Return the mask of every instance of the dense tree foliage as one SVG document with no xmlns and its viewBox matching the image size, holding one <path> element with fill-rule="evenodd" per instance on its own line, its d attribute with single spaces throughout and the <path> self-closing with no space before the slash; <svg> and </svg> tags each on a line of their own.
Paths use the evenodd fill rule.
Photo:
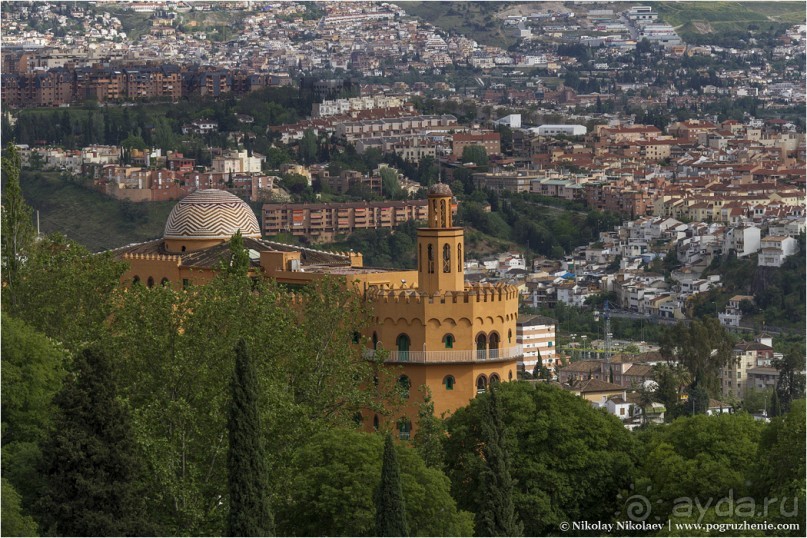
<svg viewBox="0 0 807 538">
<path fill-rule="evenodd" d="M 775 498 L 780 501 L 772 506 L 769 520 L 792 523 L 796 519 L 804 520 L 805 508 L 805 489 L 804 485 L 805 467 L 805 400 L 794 401 L 787 415 L 773 419 L 763 432 L 758 448 L 755 464 L 749 474 L 750 489 L 756 498 Z M 792 536 L 799 535 L 797 530 Z M 790 513 L 789 517 L 782 512 Z"/>
<path fill-rule="evenodd" d="M 41 461 L 41 446 L 47 437 L 54 411 L 52 400 L 55 394 L 59 392 L 65 372 L 66 354 L 57 344 L 23 322 L 3 313 L 2 319 L 2 470 L 4 485 L 12 490 L 10 500 L 15 495 L 21 496 L 21 521 L 26 521 L 26 514 L 31 514 L 31 506 L 43 484 L 42 475 L 37 471 Z"/>
<path fill-rule="evenodd" d="M 382 436 L 345 430 L 334 430 L 313 435 L 288 461 L 290 480 L 285 488 L 295 494 L 283 496 L 278 502 L 276 517 L 278 535 L 317 536 L 326 535 L 359 536 L 375 535 L 375 512 L 374 495 L 381 473 L 384 440 Z M 427 467 L 415 450 L 399 444 L 396 448 L 400 468 L 403 496 L 405 500 L 406 518 L 410 534 L 414 536 L 470 536 L 473 530 L 472 514 L 458 510 L 449 492 L 449 481 L 442 472 Z"/>
<path fill-rule="evenodd" d="M 23 258 L 27 256 L 34 237 L 34 231 L 32 223 L 32 210 L 24 200 L 20 185 L 20 159 L 17 148 L 10 142 L 2 158 L 2 168 L 4 183 L 2 191 L 2 221 L 0 231 L 2 243 L 0 258 L 2 269 L 4 289 L 5 301 L 11 304 L 17 304 L 16 283 L 22 264 Z"/>
<path fill-rule="evenodd" d="M 167 532 L 221 533 L 226 514 L 219 505 L 227 493 L 225 477 L 227 382 L 234 366 L 230 351 L 242 337 L 252 351 L 262 390 L 260 404 L 269 467 L 275 469 L 270 487 L 287 481 L 286 467 L 281 464 L 309 434 L 320 429 L 353 424 L 353 415 L 360 409 L 378 405 L 370 390 L 375 364 L 361 359 L 352 334 L 361 331 L 368 315 L 359 296 L 345 289 L 338 281 L 322 281 L 307 288 L 303 304 L 289 308 L 290 297 L 278 287 L 264 283 L 254 287 L 248 278 L 224 275 L 210 285 L 193 288 L 191 293 L 165 287 L 152 289 L 136 286 L 118 294 L 112 321 L 110 347 L 116 350 L 123 391 L 134 410 L 139 442 L 150 469 L 152 516 L 165 526 Z"/>
<path fill-rule="evenodd" d="M 634 440 L 619 420 L 593 408 L 588 402 L 560 389 L 542 384 L 534 386 L 526 382 L 503 383 L 498 393 L 501 399 L 502 420 L 507 431 L 503 443 L 512 456 L 512 476 L 515 481 L 514 501 L 517 514 L 524 524 L 524 535 L 544 535 L 556 533 L 560 522 L 586 520 L 593 521 L 610 519 L 618 507 L 616 498 L 619 491 L 628 485 L 633 475 L 636 448 Z M 481 481 L 484 463 L 480 455 L 485 438 L 481 427 L 489 393 L 478 397 L 447 420 L 446 460 L 447 472 L 452 482 L 452 491 L 460 507 L 478 513 L 483 503 Z"/>
<path fill-rule="evenodd" d="M 125 265 L 114 258 L 111 253 L 93 255 L 77 243 L 59 235 L 52 235 L 36 243 L 31 248 L 24 266 L 19 271 L 17 280 L 3 294 L 4 310 L 57 340 L 71 352 L 75 352 L 87 344 L 98 340 L 104 331 L 104 323 L 112 309 L 111 299 L 113 290 L 117 287 Z"/>
<path fill-rule="evenodd" d="M 664 428 L 654 429 L 647 433 L 642 446 L 642 455 L 635 490 L 646 493 L 653 507 L 653 515 L 664 521 L 673 514 L 674 500 L 681 498 L 697 498 L 704 502 L 708 499 L 719 499 L 728 495 L 731 490 L 738 499 L 748 492 L 745 481 L 756 460 L 756 450 L 764 425 L 746 414 L 731 415 L 725 414 L 713 417 L 703 415 L 681 418 Z"/>
<path fill-rule="evenodd" d="M 20 496 L 9 481 L 4 476 L 2 479 L 2 489 L 0 492 L 2 499 L 2 517 L 0 520 L 1 529 L 0 530 L 3 536 L 37 536 L 37 525 L 31 516 L 26 515 L 22 509 Z"/>
<path fill-rule="evenodd" d="M 661 355 L 669 362 L 676 362 L 682 364 L 690 374 L 690 390 L 698 387 L 706 392 L 709 396 L 716 397 L 720 394 L 719 376 L 721 368 L 728 365 L 732 359 L 733 341 L 731 337 L 715 317 L 708 317 L 698 320 L 694 320 L 690 323 L 680 323 L 666 330 L 661 339 Z"/>
</svg>

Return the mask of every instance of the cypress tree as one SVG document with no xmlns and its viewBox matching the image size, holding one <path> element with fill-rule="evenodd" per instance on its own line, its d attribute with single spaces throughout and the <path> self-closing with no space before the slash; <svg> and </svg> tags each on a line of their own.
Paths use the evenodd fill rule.
<svg viewBox="0 0 807 538">
<path fill-rule="evenodd" d="M 0 229 L 2 236 L 2 261 L 4 266 L 3 278 L 7 286 L 3 291 L 9 294 L 10 304 L 14 305 L 17 277 L 22 265 L 21 259 L 34 240 L 35 231 L 32 222 L 32 210 L 25 201 L 21 190 L 20 179 L 21 160 L 15 145 L 9 142 L 6 151 L 6 156 L 2 157 L 2 174 L 5 184 L 2 190 L 2 222 Z"/>
<path fill-rule="evenodd" d="M 778 393 L 778 391 L 774 388 L 771 401 L 770 409 L 768 413 L 768 417 L 776 417 L 782 415 L 782 408 Z"/>
<path fill-rule="evenodd" d="M 376 514 L 376 523 L 375 536 L 408 536 L 408 528 L 398 462 L 392 438 L 388 431 L 385 440 L 381 476 L 381 481 L 375 498 Z"/>
<path fill-rule="evenodd" d="M 510 458 L 504 442 L 505 430 L 495 386 L 491 385 L 490 394 L 487 400 L 484 418 L 481 426 L 482 432 L 484 465 L 480 478 L 480 488 L 481 502 L 476 524 L 478 536 L 521 536 L 523 532 L 523 524 L 519 521 L 515 511 L 513 496 L 514 483 L 510 473 Z"/>
<path fill-rule="evenodd" d="M 141 467 L 136 451 L 131 419 L 125 407 L 117 398 L 112 372 L 106 355 L 100 350 L 88 349 L 75 358 L 74 373 L 54 399 L 57 409 L 53 430 L 43 448 L 42 471 L 46 485 L 36 506 L 42 530 L 49 534 L 67 536 L 132 536 L 145 535 L 153 532 L 145 511 L 144 492 L 140 478 Z"/>
<path fill-rule="evenodd" d="M 228 536 L 267 536 L 273 534 L 274 524 L 269 505 L 268 482 L 268 473 L 262 435 L 258 403 L 259 391 L 257 374 L 247 349 L 246 344 L 242 338 L 235 348 L 235 368 L 231 385 L 232 399 L 228 418 L 229 448 L 227 462 L 229 499 Z"/>
</svg>

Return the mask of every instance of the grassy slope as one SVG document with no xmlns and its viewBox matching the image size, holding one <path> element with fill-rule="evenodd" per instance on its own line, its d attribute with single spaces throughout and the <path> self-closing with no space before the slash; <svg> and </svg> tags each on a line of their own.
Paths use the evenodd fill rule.
<svg viewBox="0 0 807 538">
<path fill-rule="evenodd" d="M 33 208 L 40 211 L 40 225 L 43 233 L 59 232 L 95 251 L 118 247 L 131 243 L 161 237 L 168 214 L 176 202 L 162 202 L 137 204 L 121 202 L 79 185 L 61 180 L 57 173 L 23 171 L 21 181 L 24 197 Z"/>
<path fill-rule="evenodd" d="M 506 8 L 509 4 L 494 2 L 400 2 L 396 4 L 406 11 L 408 15 L 415 16 L 440 28 L 454 32 L 460 33 L 482 44 L 507 48 L 517 41 L 513 32 L 504 32 L 502 22 L 493 15 L 499 11 Z M 484 24 L 490 24 L 485 17 L 489 17 L 493 24 L 486 29 Z"/>
<path fill-rule="evenodd" d="M 762 29 L 771 25 L 804 23 L 805 19 L 804 4 L 797 2 L 659 2 L 652 5 L 658 11 L 663 21 L 680 28 L 679 31 L 685 38 L 687 33 L 703 33 L 704 28 L 713 33 L 724 31 L 746 30 L 749 24 L 758 24 Z"/>
</svg>

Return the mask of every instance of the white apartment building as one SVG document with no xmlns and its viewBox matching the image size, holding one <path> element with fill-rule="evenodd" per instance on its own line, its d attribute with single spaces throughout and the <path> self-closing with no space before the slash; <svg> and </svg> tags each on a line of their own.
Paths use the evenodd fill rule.
<svg viewBox="0 0 807 538">
<path fill-rule="evenodd" d="M 556 320 L 542 316 L 534 315 L 519 315 L 516 327 L 517 343 L 523 346 L 524 356 L 518 367 L 532 373 L 539 363 L 548 369 L 554 374 L 558 361 L 556 349 Z"/>
<path fill-rule="evenodd" d="M 261 173 L 261 164 L 266 160 L 265 156 L 255 153 L 251 155 L 245 150 L 240 151 L 230 151 L 223 154 L 212 159 L 212 170 L 216 173 Z"/>
<path fill-rule="evenodd" d="M 757 252 L 760 248 L 760 241 L 761 233 L 760 228 L 753 226 L 742 226 L 728 229 L 725 233 L 723 249 L 727 254 L 731 249 L 736 252 L 737 257 L 743 257 Z"/>
<path fill-rule="evenodd" d="M 758 266 L 780 267 L 788 256 L 795 254 L 798 250 L 798 243 L 795 238 L 787 236 L 768 236 L 761 240 L 761 244 L 760 253 L 758 259 Z"/>
</svg>

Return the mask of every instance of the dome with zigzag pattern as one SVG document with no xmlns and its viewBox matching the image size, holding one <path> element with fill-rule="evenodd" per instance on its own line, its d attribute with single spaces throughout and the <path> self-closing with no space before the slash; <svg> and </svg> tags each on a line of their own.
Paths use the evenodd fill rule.
<svg viewBox="0 0 807 538">
<path fill-rule="evenodd" d="M 193 192 L 177 203 L 171 212 L 165 225 L 164 238 L 178 240 L 194 239 L 209 240 L 227 240 L 239 230 L 244 237 L 261 238 L 259 222 L 249 205 L 236 196 L 226 191 L 214 189 L 206 189 Z"/>
</svg>

